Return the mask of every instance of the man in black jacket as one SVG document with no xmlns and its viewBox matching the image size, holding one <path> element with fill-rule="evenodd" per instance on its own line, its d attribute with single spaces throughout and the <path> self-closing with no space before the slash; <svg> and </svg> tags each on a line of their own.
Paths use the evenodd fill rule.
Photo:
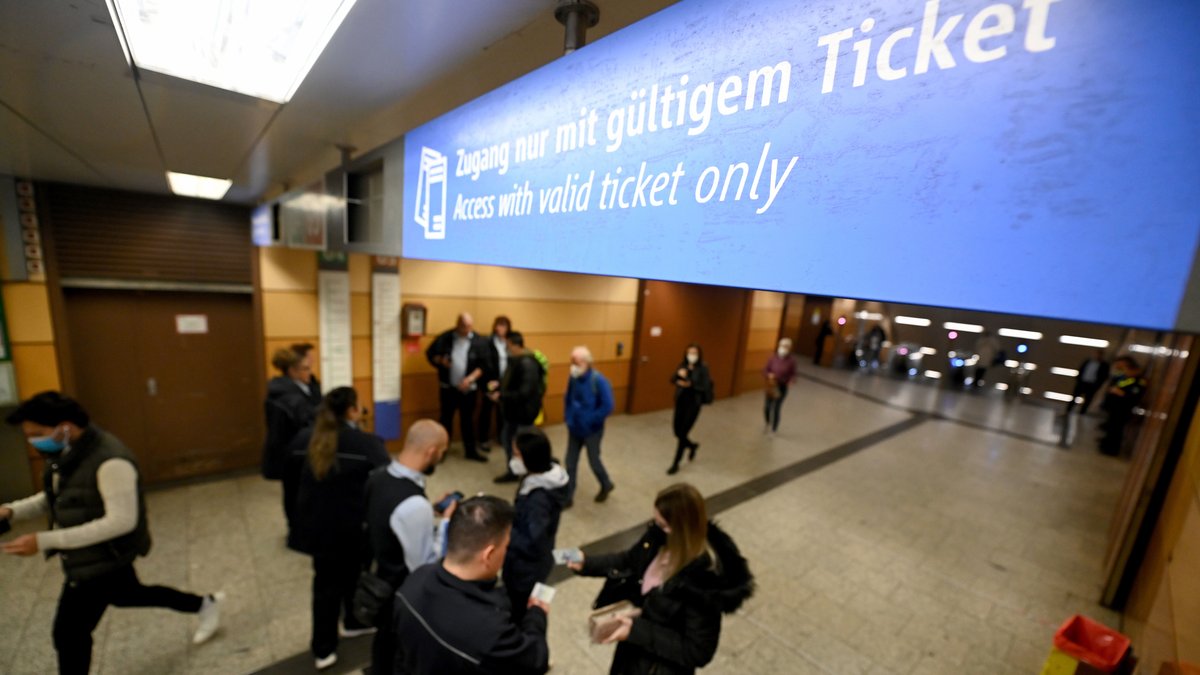
<svg viewBox="0 0 1200 675">
<path fill-rule="evenodd" d="M 508 336 L 508 366 L 501 382 L 489 382 L 489 399 L 500 404 L 504 421 L 500 436 L 507 460 L 510 464 L 513 456 L 512 446 L 518 427 L 533 425 L 541 409 L 544 393 L 541 366 L 533 356 L 526 351 L 523 336 L 520 332 L 513 331 Z M 506 465 L 505 473 L 493 479 L 495 483 L 515 482 L 520 478 Z"/>
<path fill-rule="evenodd" d="M 455 328 L 443 332 L 430 345 L 426 352 L 427 361 L 437 369 L 439 381 L 440 407 L 440 423 L 448 432 L 452 427 L 455 412 L 459 413 L 461 434 L 465 457 L 472 461 L 486 462 L 487 458 L 479 454 L 476 444 L 474 417 L 479 382 L 489 370 L 489 353 L 487 342 L 473 332 L 473 319 L 469 313 L 463 313 L 458 316 Z"/>
<path fill-rule="evenodd" d="M 509 599 L 496 582 L 504 562 L 514 516 L 513 507 L 499 497 L 479 496 L 460 503 L 450 520 L 446 558 L 439 564 L 426 565 L 409 575 L 396 596 L 396 632 L 398 644 L 395 672 L 416 675 L 444 675 L 498 673 L 517 675 L 545 673 L 548 669 L 548 647 L 545 636 L 549 606 L 531 597 L 524 619 L 519 625 L 511 619 Z"/>
<path fill-rule="evenodd" d="M 162 586 L 144 586 L 139 580 L 132 563 L 149 552 L 151 540 L 146 518 L 144 498 L 134 455 L 115 437 L 91 424 L 86 410 L 74 399 L 49 391 L 32 396 L 7 417 L 8 424 L 19 425 L 27 440 L 45 458 L 44 491 L 28 498 L 0 506 L 0 520 L 19 520 L 48 514 L 49 530 L 21 536 L 0 546 L 5 554 L 28 556 L 42 552 L 60 557 L 65 578 L 53 626 L 53 642 L 58 655 L 59 673 L 87 675 L 91 662 L 92 633 L 108 607 L 161 607 L 199 615 L 199 626 L 192 640 L 198 644 L 210 639 L 218 628 L 220 594 L 201 596 Z"/>
</svg>

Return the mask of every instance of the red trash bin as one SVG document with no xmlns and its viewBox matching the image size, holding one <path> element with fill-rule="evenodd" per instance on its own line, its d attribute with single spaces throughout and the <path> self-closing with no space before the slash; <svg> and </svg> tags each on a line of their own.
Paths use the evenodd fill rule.
<svg viewBox="0 0 1200 675">
<path fill-rule="evenodd" d="M 1081 615 L 1075 615 L 1065 621 L 1054 635 L 1054 647 L 1082 662 L 1106 673 L 1113 673 L 1121 663 L 1130 647 L 1129 638 L 1099 623 Z"/>
</svg>

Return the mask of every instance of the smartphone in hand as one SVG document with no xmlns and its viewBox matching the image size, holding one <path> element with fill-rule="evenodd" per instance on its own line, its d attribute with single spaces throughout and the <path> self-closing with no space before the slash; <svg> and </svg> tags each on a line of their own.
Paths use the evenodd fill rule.
<svg viewBox="0 0 1200 675">
<path fill-rule="evenodd" d="M 556 593 L 555 589 L 540 582 L 537 582 L 533 588 L 531 593 L 531 597 L 548 605 L 551 604 Z"/>
<path fill-rule="evenodd" d="M 433 506 L 436 513 L 444 513 L 449 508 L 451 504 L 462 500 L 464 496 L 462 492 L 458 491 L 454 491 L 436 504 Z"/>
</svg>

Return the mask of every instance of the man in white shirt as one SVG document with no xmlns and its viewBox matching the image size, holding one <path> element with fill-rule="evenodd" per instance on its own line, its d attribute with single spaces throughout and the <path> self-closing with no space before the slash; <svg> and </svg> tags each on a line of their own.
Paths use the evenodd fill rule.
<svg viewBox="0 0 1200 675">
<path fill-rule="evenodd" d="M 162 607 L 199 615 L 200 622 L 192 640 L 198 644 L 208 640 L 218 629 L 220 593 L 204 597 L 161 586 L 143 586 L 138 579 L 132 563 L 149 552 L 150 542 L 143 495 L 134 454 L 115 437 L 91 424 L 88 414 L 78 402 L 57 392 L 43 392 L 23 402 L 5 421 L 19 426 L 29 443 L 45 457 L 44 490 L 31 497 L 0 506 L 0 520 L 20 520 L 41 515 L 49 516 L 50 530 L 20 536 L 0 546 L 5 554 L 27 556 L 40 552 L 59 556 L 66 577 L 53 625 L 53 640 L 58 656 L 60 673 L 88 674 L 91 659 L 92 633 L 108 607 Z"/>
</svg>

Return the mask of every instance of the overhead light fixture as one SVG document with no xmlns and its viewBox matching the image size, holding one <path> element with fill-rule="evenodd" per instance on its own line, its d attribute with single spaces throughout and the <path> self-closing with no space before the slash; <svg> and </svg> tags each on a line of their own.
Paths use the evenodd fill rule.
<svg viewBox="0 0 1200 675">
<path fill-rule="evenodd" d="M 864 310 L 856 313 L 855 315 L 858 319 L 862 320 L 875 321 L 879 321 L 883 319 L 882 314 L 878 313 L 870 312 Z"/>
<path fill-rule="evenodd" d="M 289 101 L 354 4 L 356 0 L 226 0 L 222 2 L 151 2 L 147 0 L 105 0 L 127 58 L 138 68 L 156 72 L 279 103 Z"/>
<path fill-rule="evenodd" d="M 939 379 L 943 376 L 939 371 L 929 370 L 924 371 L 924 376 L 931 379 Z"/>
<path fill-rule="evenodd" d="M 928 355 L 932 356 L 937 354 L 937 350 L 933 348 L 929 347 L 922 347 L 918 350 L 921 354 Z"/>
<path fill-rule="evenodd" d="M 1009 386 L 1007 383 L 1000 382 L 1002 383 L 997 383 L 996 382 L 995 387 L 997 390 L 1004 391 L 1008 390 Z"/>
<path fill-rule="evenodd" d="M 166 174 L 169 185 L 173 193 L 181 196 L 194 197 L 216 200 L 222 199 L 233 184 L 231 180 L 221 179 L 167 171 Z"/>
<path fill-rule="evenodd" d="M 1008 337 L 1021 339 L 1040 340 L 1044 337 L 1042 332 L 1005 328 L 998 329 L 998 334 L 1003 337 Z"/>
<path fill-rule="evenodd" d="M 1108 347 L 1110 343 L 1106 340 L 1069 335 L 1063 335 L 1059 337 L 1059 342 L 1063 344 L 1098 348 L 1102 349 Z"/>
<path fill-rule="evenodd" d="M 1029 371 L 1033 371 L 1037 369 L 1037 364 L 1027 362 L 1023 364 L 1024 369 Z"/>
<path fill-rule="evenodd" d="M 1044 398 L 1065 402 L 1071 402 L 1075 400 L 1075 397 L 1071 395 L 1052 391 L 1047 391 L 1043 393 Z"/>
<path fill-rule="evenodd" d="M 1020 364 L 1018 361 L 1009 359 L 1004 362 L 1005 367 L 1012 368 L 1016 368 L 1020 366 Z"/>
<path fill-rule="evenodd" d="M 895 316 L 893 322 L 897 324 L 917 326 L 931 326 L 931 320 L 925 318 L 905 316 Z"/>
<path fill-rule="evenodd" d="M 1028 387 L 1022 387 L 1018 390 L 1020 394 L 1024 395 L 1028 395 L 1032 393 L 1032 389 Z"/>
<path fill-rule="evenodd" d="M 1075 369 L 1059 367 L 1055 366 L 1050 368 L 1049 371 L 1052 374 L 1070 377 L 1076 377 L 1079 375 L 1079 371 Z"/>
<path fill-rule="evenodd" d="M 980 333 L 985 329 L 982 325 L 953 322 L 943 322 L 943 329 L 972 333 Z"/>
</svg>

